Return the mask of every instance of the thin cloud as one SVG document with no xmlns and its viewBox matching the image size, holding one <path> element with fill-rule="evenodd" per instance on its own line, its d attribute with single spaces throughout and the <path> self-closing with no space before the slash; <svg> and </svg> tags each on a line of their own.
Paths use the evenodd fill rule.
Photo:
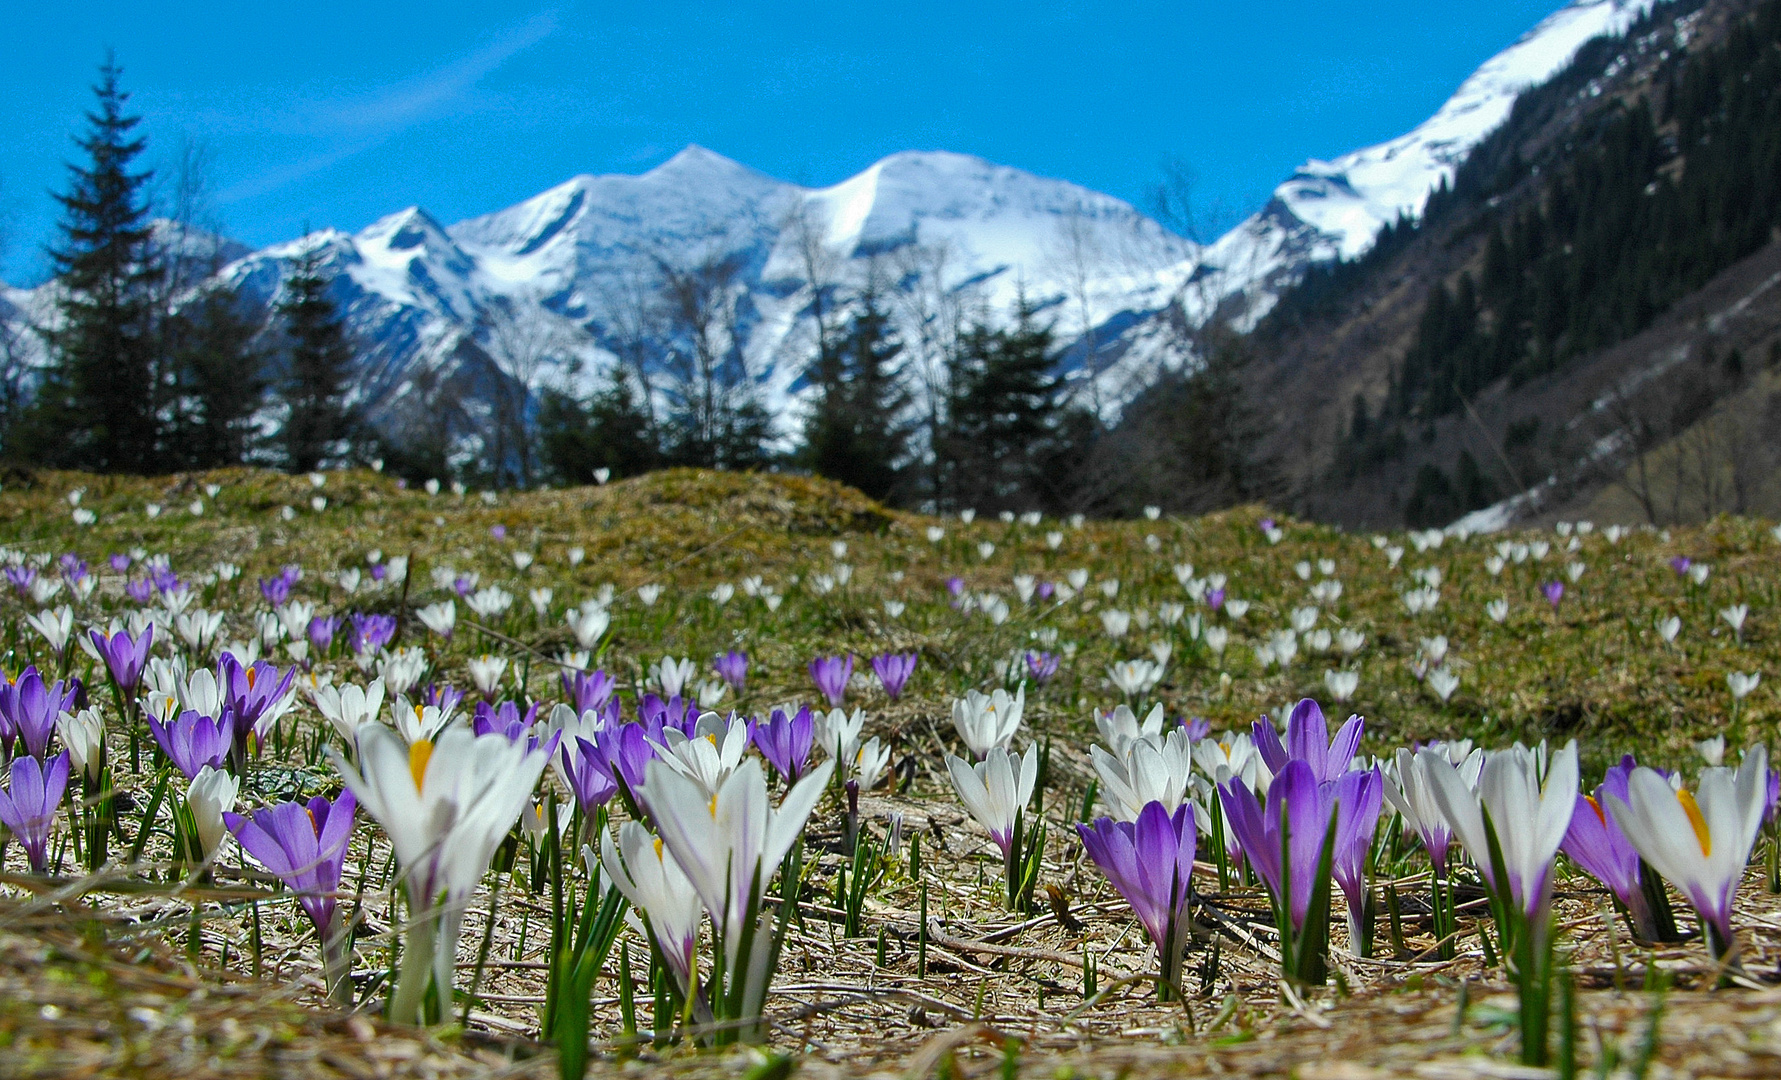
<svg viewBox="0 0 1781 1080">
<path fill-rule="evenodd" d="M 555 11 L 546 11 L 500 33 L 493 42 L 421 75 L 359 95 L 301 105 L 285 115 L 297 118 L 300 133 L 330 140 L 334 145 L 305 159 L 269 169 L 229 187 L 218 198 L 224 204 L 261 196 L 310 176 L 383 143 L 406 128 L 462 109 L 479 82 L 513 58 L 557 32 L 559 20 Z"/>
</svg>

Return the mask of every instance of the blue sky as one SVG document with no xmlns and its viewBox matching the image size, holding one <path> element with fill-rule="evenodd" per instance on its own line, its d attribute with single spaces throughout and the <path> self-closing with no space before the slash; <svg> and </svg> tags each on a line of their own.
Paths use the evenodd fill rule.
<svg viewBox="0 0 1781 1080">
<path fill-rule="evenodd" d="M 297 235 L 304 223 L 353 229 L 417 202 L 445 223 L 508 206 L 578 173 L 643 172 L 693 141 L 773 175 L 808 185 L 833 184 L 897 149 L 948 149 L 1084 184 L 1144 206 L 1166 155 L 1186 160 L 1197 174 L 1200 203 L 1241 217 L 1307 156 L 1327 157 L 1399 134 L 1428 116 L 1472 69 L 1557 7 L 1557 0 L 1340 4 L 1259 0 L 1248 3 L 967 3 L 845 4 L 522 3 L 430 4 L 183 2 L 176 5 L 58 1 L 16 4 L 0 47 L 9 92 L 0 96 L 0 278 L 23 285 L 41 278 L 65 169 L 103 50 L 115 48 L 157 164 L 168 165 L 184 143 L 206 148 L 215 215 L 230 234 L 257 246 Z"/>
</svg>

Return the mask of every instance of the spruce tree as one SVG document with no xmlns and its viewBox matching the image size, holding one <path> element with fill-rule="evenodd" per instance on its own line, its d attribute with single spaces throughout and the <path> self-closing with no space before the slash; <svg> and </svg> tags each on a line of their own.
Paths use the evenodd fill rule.
<svg viewBox="0 0 1781 1080">
<path fill-rule="evenodd" d="M 141 118 L 125 113 L 129 96 L 119 85 L 121 70 L 108 56 L 94 89 L 98 106 L 87 114 L 88 132 L 76 141 L 88 160 L 70 167 L 69 190 L 55 197 L 63 208 L 61 245 L 50 252 L 60 288 L 59 321 L 45 332 L 52 359 L 24 440 L 27 453 L 48 463 L 108 472 L 148 473 L 160 467 L 159 405 L 161 401 L 154 295 L 162 270 L 154 251 L 145 188 L 152 173 L 132 169 L 147 143 L 133 133 Z"/>
<path fill-rule="evenodd" d="M 962 335 L 953 370 L 948 446 L 956 501 L 983 509 L 1030 509 L 1046 488 L 1044 473 L 1057 450 L 1060 380 L 1052 368 L 1052 327 L 1038 322 L 1033 307 L 1022 296 L 1017 306 L 1014 326 L 993 331 L 979 325 Z"/>
<path fill-rule="evenodd" d="M 890 328 L 888 313 L 880 308 L 875 290 L 868 289 L 839 343 L 821 350 L 810 374 L 817 387 L 816 401 L 805 425 L 804 461 L 815 473 L 850 485 L 879 500 L 888 497 L 898 478 L 898 463 L 905 453 L 907 433 L 902 416 L 910 401 L 893 368 L 903 346 Z"/>
<path fill-rule="evenodd" d="M 231 289 L 212 287 L 185 303 L 168 320 L 163 334 L 176 380 L 173 438 L 169 440 L 169 464 L 180 468 L 207 469 L 242 463 L 250 445 L 253 417 L 265 393 L 264 358 L 258 344 L 259 324 L 244 313 L 239 297 Z"/>
<path fill-rule="evenodd" d="M 310 246 L 295 262 L 277 307 L 287 343 L 287 366 L 284 396 L 289 410 L 282 435 L 288 467 L 295 472 L 313 471 L 328 457 L 338 452 L 340 443 L 352 434 L 344 400 L 352 353 L 342 322 L 327 291 L 331 279 L 323 271 L 321 246 Z"/>
</svg>

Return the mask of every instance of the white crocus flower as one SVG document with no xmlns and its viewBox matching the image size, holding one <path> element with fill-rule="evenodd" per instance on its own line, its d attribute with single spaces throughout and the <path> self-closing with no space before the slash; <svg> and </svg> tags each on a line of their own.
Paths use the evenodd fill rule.
<svg viewBox="0 0 1781 1080">
<path fill-rule="evenodd" d="M 1160 739 L 1165 718 L 1163 706 L 1159 701 L 1140 722 L 1130 707 L 1122 703 L 1106 714 L 1095 710 L 1094 717 L 1098 731 L 1115 755 L 1123 755 L 1130 743 L 1147 738 Z"/>
<path fill-rule="evenodd" d="M 1720 617 L 1734 630 L 1734 634 L 1741 642 L 1741 633 L 1748 616 L 1749 609 L 1747 604 L 1736 604 L 1723 609 L 1719 613 Z"/>
<path fill-rule="evenodd" d="M 213 613 L 201 609 L 178 614 L 174 619 L 174 632 L 186 646 L 196 652 L 205 652 L 223 625 L 224 615 L 220 612 Z"/>
<path fill-rule="evenodd" d="M 511 607 L 514 598 L 510 593 L 495 584 L 480 589 L 470 595 L 466 601 L 472 612 L 485 621 L 493 620 L 504 614 Z"/>
<path fill-rule="evenodd" d="M 615 887 L 646 917 L 649 932 L 678 982 L 682 994 L 688 993 L 696 976 L 696 948 L 704 912 L 698 893 L 672 854 L 638 822 L 628 821 L 620 827 L 616 848 L 609 832 L 601 832 L 601 867 L 610 877 Z"/>
<path fill-rule="evenodd" d="M 192 780 L 187 795 L 187 804 L 201 844 L 203 857 L 207 860 L 213 859 L 227 831 L 222 815 L 234 809 L 239 789 L 238 777 L 205 764 Z"/>
<path fill-rule="evenodd" d="M 1429 765 L 1410 749 L 1401 747 L 1396 750 L 1394 768 L 1387 770 L 1389 779 L 1382 790 L 1386 799 L 1402 816 L 1406 827 L 1419 835 L 1435 867 L 1438 877 L 1444 877 L 1452 830 L 1433 793 L 1434 782 L 1428 778 Z M 1470 749 L 1457 764 L 1452 761 L 1453 744 L 1433 743 L 1425 747 L 1450 765 L 1456 765 L 1459 776 L 1469 791 L 1475 792 L 1484 762 L 1483 750 Z"/>
<path fill-rule="evenodd" d="M 1145 658 L 1114 663 L 1108 670 L 1109 678 L 1117 689 L 1128 697 L 1134 697 L 1147 692 L 1160 681 L 1164 673 L 1164 666 Z"/>
<path fill-rule="evenodd" d="M 405 694 L 417 684 L 427 668 L 427 658 L 424 650 L 418 647 L 400 648 L 388 653 L 379 660 L 377 666 L 380 679 L 393 694 Z"/>
<path fill-rule="evenodd" d="M 1037 745 L 1018 758 L 999 746 L 992 748 L 983 762 L 973 765 L 953 755 L 947 755 L 946 763 L 957 794 L 970 815 L 990 833 L 992 839 L 1006 856 L 1015 840 L 1014 833 L 1017 818 L 1030 799 L 1037 776 Z"/>
<path fill-rule="evenodd" d="M 401 1023 L 417 1023 L 429 978 L 436 982 L 440 1000 L 450 1001 L 458 935 L 465 906 L 498 847 L 528 805 L 548 758 L 543 749 L 493 733 L 479 738 L 461 726 L 444 731 L 436 743 L 423 739 L 409 744 L 382 725 L 364 725 L 358 733 L 359 767 L 354 769 L 335 748 L 328 748 L 335 765 L 365 811 L 378 821 L 389 835 L 409 898 L 408 936 L 397 986 L 391 999 L 390 1018 Z"/>
<path fill-rule="evenodd" d="M 974 757 L 982 759 L 994 748 L 1006 748 L 1020 725 L 1024 708 L 1024 681 L 1012 697 L 1000 687 L 987 695 L 968 689 L 964 699 L 954 699 L 952 713 L 954 726 Z"/>
<path fill-rule="evenodd" d="M 857 708 L 850 714 L 838 707 L 827 712 L 816 710 L 813 717 L 814 742 L 829 756 L 844 764 L 853 762 L 859 748 L 862 731 L 866 716 L 862 709 Z M 796 710 L 789 708 L 785 710 L 787 716 L 795 715 Z"/>
<path fill-rule="evenodd" d="M 1222 655 L 1229 642 L 1229 631 L 1223 626 L 1210 626 L 1204 630 L 1203 639 L 1207 647 L 1216 655 Z"/>
<path fill-rule="evenodd" d="M 1760 672 L 1754 673 L 1730 672 L 1726 677 L 1728 687 L 1734 699 L 1740 701 L 1754 691 L 1760 683 L 1761 677 Z"/>
<path fill-rule="evenodd" d="M 454 601 L 446 600 L 419 608 L 416 612 L 416 616 L 430 631 L 443 637 L 450 638 L 455 627 L 456 615 L 456 606 Z"/>
<path fill-rule="evenodd" d="M 586 650 L 593 650 L 610 626 L 610 615 L 603 606 L 593 605 L 576 609 L 572 609 L 565 614 L 565 620 L 580 647 Z"/>
<path fill-rule="evenodd" d="M 1324 680 L 1326 687 L 1337 702 L 1346 702 L 1351 699 L 1358 688 L 1359 672 L 1351 670 L 1338 671 L 1326 669 Z"/>
<path fill-rule="evenodd" d="M 1224 769 L 1243 781 L 1244 785 L 1252 790 L 1265 787 L 1272 781 L 1272 776 L 1248 732 L 1226 731 L 1218 739 L 1202 738 L 1193 744 L 1192 749 L 1195 764 L 1210 778 L 1220 783 L 1219 770 Z"/>
<path fill-rule="evenodd" d="M 1674 643 L 1681 628 L 1681 621 L 1679 617 L 1673 615 L 1666 618 L 1660 617 L 1655 621 L 1655 626 L 1660 636 L 1667 643 Z"/>
<path fill-rule="evenodd" d="M 857 783 L 860 790 L 868 790 L 875 786 L 888 765 L 890 757 L 890 750 L 888 746 L 883 745 L 878 737 L 873 736 L 860 745 L 851 759 L 852 779 Z"/>
<path fill-rule="evenodd" d="M 733 714 L 726 720 L 709 711 L 698 718 L 692 737 L 669 725 L 663 729 L 664 744 L 659 745 L 658 758 L 682 776 L 694 782 L 710 797 L 714 797 L 740 764 L 750 742 L 746 720 Z"/>
<path fill-rule="evenodd" d="M 88 782 L 95 783 L 100 779 L 105 764 L 103 719 L 96 708 L 88 707 L 77 713 L 61 712 L 56 721 L 57 730 L 68 752 L 73 769 L 83 774 Z"/>
<path fill-rule="evenodd" d="M 1735 773 L 1729 768 L 1702 769 L 1695 795 L 1685 788 L 1673 790 L 1662 775 L 1647 767 L 1636 768 L 1628 780 L 1628 802 L 1609 795 L 1606 808 L 1641 858 L 1686 896 L 1709 929 L 1715 956 L 1725 956 L 1732 944 L 1731 914 L 1733 902 L 1763 820 L 1768 784 L 1767 749 L 1759 743 L 1749 751 Z"/>
<path fill-rule="evenodd" d="M 484 654 L 469 659 L 467 665 L 472 682 L 485 697 L 493 697 L 508 666 L 507 657 Z"/>
<path fill-rule="evenodd" d="M 650 672 L 664 697 L 681 696 L 687 684 L 696 673 L 696 666 L 690 658 L 676 659 L 670 656 L 664 655 L 659 662 Z"/>
<path fill-rule="evenodd" d="M 1433 693 L 1444 703 L 1448 701 L 1457 690 L 1460 684 L 1459 676 L 1443 665 L 1431 671 L 1427 675 L 1426 684 Z"/>
<path fill-rule="evenodd" d="M 1425 748 L 1417 753 L 1437 804 L 1458 839 L 1494 889 L 1512 898 L 1524 913 L 1534 913 L 1547 901 L 1554 856 L 1566 833 L 1574 809 L 1579 779 L 1576 744 L 1573 740 L 1551 757 L 1542 782 L 1537 753 L 1519 745 L 1492 754 L 1485 761 L 1475 793 L 1441 752 Z M 1509 881 L 1496 882 L 1483 817 L 1488 811 Z"/>
<path fill-rule="evenodd" d="M 382 708 L 386 687 L 382 678 L 373 681 L 366 688 L 348 682 L 337 686 L 317 686 L 310 696 L 317 708 L 348 742 L 355 741 L 360 725 L 376 720 Z"/>
<path fill-rule="evenodd" d="M 1176 727 L 1166 738 L 1147 738 L 1126 743 L 1121 753 L 1110 753 L 1099 745 L 1091 747 L 1091 760 L 1100 778 L 1103 795 L 1113 817 L 1121 821 L 1135 821 L 1146 804 L 1159 801 L 1172 814 L 1186 796 L 1193 766 L 1192 744 L 1185 730 Z"/>
<path fill-rule="evenodd" d="M 453 712 L 442 711 L 439 707 L 411 701 L 397 694 L 390 706 L 390 710 L 395 729 L 404 741 L 411 744 L 434 741 L 453 720 Z"/>
<path fill-rule="evenodd" d="M 811 812 L 832 774 L 834 762 L 824 762 L 791 787 L 777 810 L 769 804 L 765 775 L 757 758 L 745 758 L 714 796 L 658 758 L 648 764 L 644 791 L 663 843 L 679 864 L 722 935 L 728 970 L 742 975 L 736 966 L 748 912 L 759 910 L 770 879 L 798 839 Z M 763 997 L 771 971 L 747 974 L 750 990 Z M 749 960 L 764 962 L 759 949 Z"/>
<path fill-rule="evenodd" d="M 549 587 L 534 587 L 528 591 L 529 601 L 534 609 L 536 615 L 541 619 L 545 616 L 554 597 L 554 590 Z"/>
<path fill-rule="evenodd" d="M 1506 598 L 1497 598 L 1487 603 L 1485 608 L 1487 616 L 1494 622 L 1500 624 L 1505 623 L 1509 613 L 1509 604 Z"/>
<path fill-rule="evenodd" d="M 44 609 L 35 615 L 27 616 L 26 622 L 45 639 L 54 653 L 59 657 L 63 654 L 72 631 L 72 609 L 66 604 L 53 609 Z"/>
<path fill-rule="evenodd" d="M 1116 640 L 1124 637 L 1129 630 L 1131 622 L 1131 613 L 1118 609 L 1105 609 L 1100 614 L 1100 619 L 1107 636 Z"/>
<path fill-rule="evenodd" d="M 1695 749 L 1709 767 L 1719 767 L 1723 765 L 1725 746 L 1725 738 L 1722 734 L 1695 743 Z"/>
</svg>

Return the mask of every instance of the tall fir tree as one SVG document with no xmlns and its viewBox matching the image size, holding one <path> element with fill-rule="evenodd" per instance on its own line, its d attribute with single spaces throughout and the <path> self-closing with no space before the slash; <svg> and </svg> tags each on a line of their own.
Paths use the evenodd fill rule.
<svg viewBox="0 0 1781 1080">
<path fill-rule="evenodd" d="M 227 288 L 211 287 L 186 302 L 166 320 L 163 337 L 176 382 L 168 456 L 169 467 L 204 469 L 239 464 L 244 460 L 252 439 L 254 415 L 262 403 L 266 385 L 258 322 L 245 313 L 237 295 Z"/>
<path fill-rule="evenodd" d="M 910 397 L 896 376 L 895 362 L 903 347 L 890 326 L 889 314 L 880 307 L 875 289 L 868 289 L 861 297 L 861 309 L 853 316 L 839 342 L 821 350 L 809 373 L 817 388 L 816 401 L 805 425 L 804 463 L 815 473 L 851 485 L 877 500 L 889 497 L 899 477 L 898 464 L 905 455 L 908 428 L 902 418 Z"/>
<path fill-rule="evenodd" d="M 154 249 L 145 188 L 153 174 L 132 169 L 147 143 L 133 133 L 141 118 L 125 113 L 129 96 L 120 86 L 121 68 L 108 56 L 95 87 L 96 109 L 87 114 L 88 132 L 76 141 L 88 160 L 70 167 L 69 190 L 55 197 L 62 207 L 61 244 L 50 253 L 60 286 L 59 319 L 44 332 L 52 357 L 24 441 L 26 454 L 46 463 L 109 472 L 149 473 L 160 467 L 160 406 L 163 400 L 154 296 L 163 271 Z"/>
<path fill-rule="evenodd" d="M 963 333 L 953 363 L 947 441 L 952 501 L 982 509 L 1029 509 L 1039 504 L 1047 487 L 1045 472 L 1058 450 L 1061 380 L 1054 371 L 1052 326 L 1039 322 L 1034 307 L 1022 296 L 1017 304 L 1014 326 L 993 330 L 980 325 Z"/>
<path fill-rule="evenodd" d="M 277 307 L 287 345 L 284 399 L 289 409 L 282 436 L 288 468 L 295 472 L 310 472 L 339 451 L 339 444 L 350 437 L 353 429 L 344 402 L 352 352 L 343 323 L 327 291 L 331 279 L 324 272 L 321 246 L 309 246 L 294 264 Z"/>
</svg>

